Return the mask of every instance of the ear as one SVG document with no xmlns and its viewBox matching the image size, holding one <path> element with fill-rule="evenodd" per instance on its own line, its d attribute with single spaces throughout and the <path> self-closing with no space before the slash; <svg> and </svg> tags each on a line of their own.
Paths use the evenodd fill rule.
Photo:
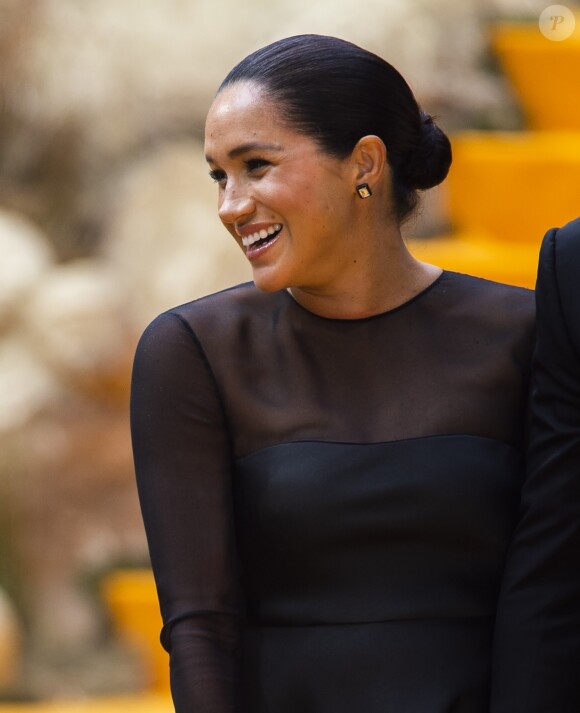
<svg viewBox="0 0 580 713">
<path fill-rule="evenodd" d="M 385 171 L 387 163 L 387 154 L 385 144 L 378 136 L 372 135 L 368 135 L 361 138 L 354 147 L 351 157 L 355 174 L 354 179 L 356 183 L 368 183 L 371 188 L 374 188 L 380 181 Z"/>
</svg>

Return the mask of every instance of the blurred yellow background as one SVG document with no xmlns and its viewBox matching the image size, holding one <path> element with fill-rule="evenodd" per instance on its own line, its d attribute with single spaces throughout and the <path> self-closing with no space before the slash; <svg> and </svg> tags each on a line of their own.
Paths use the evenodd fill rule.
<svg viewBox="0 0 580 713">
<path fill-rule="evenodd" d="M 417 256 L 447 268 L 533 288 L 539 244 L 545 231 L 580 214 L 580 17 L 572 35 L 561 41 L 541 34 L 538 20 L 548 4 L 531 0 L 253 0 L 0 0 L 0 712 L 25 711 L 25 701 L 45 701 L 45 710 L 101 710 L 99 700 L 107 700 L 106 710 L 168 711 L 166 658 L 157 642 L 159 623 L 134 483 L 127 415 L 131 358 L 140 332 L 159 311 L 251 277 L 246 262 L 217 220 L 215 192 L 202 156 L 203 120 L 218 84 L 237 59 L 279 37 L 306 32 L 333 34 L 358 43 L 386 58 L 405 75 L 423 106 L 451 135 L 455 159 L 447 182 L 425 195 L 420 213 L 405 226 L 406 239 Z"/>
</svg>

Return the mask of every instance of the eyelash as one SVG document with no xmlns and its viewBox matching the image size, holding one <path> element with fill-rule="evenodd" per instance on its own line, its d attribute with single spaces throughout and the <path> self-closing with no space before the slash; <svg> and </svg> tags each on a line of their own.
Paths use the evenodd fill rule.
<svg viewBox="0 0 580 713">
<path fill-rule="evenodd" d="M 263 159 L 253 158 L 254 159 L 249 159 L 244 162 L 249 172 L 264 168 L 269 165 L 269 162 Z M 210 178 L 215 182 L 219 183 L 225 180 L 226 176 L 225 172 L 218 170 L 210 170 L 209 173 Z"/>
<path fill-rule="evenodd" d="M 244 162 L 249 171 L 262 169 L 270 163 L 264 159 L 254 158 L 248 160 Z"/>
<path fill-rule="evenodd" d="M 223 171 L 215 170 L 210 170 L 209 173 L 210 178 L 215 182 L 219 183 L 221 181 L 225 179 L 225 174 Z"/>
</svg>

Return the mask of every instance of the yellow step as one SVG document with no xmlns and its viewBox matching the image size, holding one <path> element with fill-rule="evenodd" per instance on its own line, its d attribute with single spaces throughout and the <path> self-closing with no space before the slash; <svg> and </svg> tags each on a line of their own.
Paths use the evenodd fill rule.
<svg viewBox="0 0 580 713">
<path fill-rule="evenodd" d="M 538 22 L 494 25 L 490 29 L 490 42 L 517 94 L 531 129 L 551 129 L 580 130 L 580 14 L 576 13 L 575 32 L 568 38 L 559 42 L 547 39 L 540 31 Z"/>
<path fill-rule="evenodd" d="M 0 713 L 174 713 L 174 708 L 169 695 L 157 694 L 143 694 L 138 695 L 76 700 L 56 700 L 48 702 L 3 704 L 0 703 Z"/>
<path fill-rule="evenodd" d="M 471 233 L 462 235 L 441 236 L 425 239 L 410 239 L 406 241 L 412 254 L 419 259 L 439 266 L 448 270 L 469 274 L 500 282 L 531 288 L 535 286 L 539 247 L 539 239 L 537 245 L 527 244 L 508 244 L 500 242 L 484 234 Z"/>
<path fill-rule="evenodd" d="M 484 232 L 500 241 L 538 244 L 547 229 L 566 223 L 580 215 L 580 132 L 464 132 L 452 137 L 453 161 L 448 181 L 449 209 L 453 228 L 461 232 Z"/>
<path fill-rule="evenodd" d="M 141 655 L 146 677 L 149 679 L 151 690 L 162 692 L 169 692 L 169 664 L 168 655 L 162 647 L 159 639 L 162 623 L 152 572 L 148 569 L 128 569 L 113 572 L 103 580 L 101 589 L 103 597 L 111 613 L 115 626 L 121 637 L 132 643 Z"/>
</svg>

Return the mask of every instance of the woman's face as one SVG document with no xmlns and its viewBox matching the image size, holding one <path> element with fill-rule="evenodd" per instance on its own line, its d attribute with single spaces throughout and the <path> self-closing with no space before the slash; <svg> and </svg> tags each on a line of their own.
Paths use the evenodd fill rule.
<svg viewBox="0 0 580 713">
<path fill-rule="evenodd" d="M 284 124 L 285 107 L 253 83 L 237 83 L 228 86 L 217 96 L 209 112 L 206 124 L 205 149 L 212 176 L 218 184 L 218 211 L 220 219 L 251 262 L 255 284 L 266 292 L 295 286 L 324 291 L 330 288 L 353 260 L 354 247 L 348 239 L 355 199 L 356 170 L 350 159 L 338 160 L 323 153 L 314 140 Z"/>
</svg>

